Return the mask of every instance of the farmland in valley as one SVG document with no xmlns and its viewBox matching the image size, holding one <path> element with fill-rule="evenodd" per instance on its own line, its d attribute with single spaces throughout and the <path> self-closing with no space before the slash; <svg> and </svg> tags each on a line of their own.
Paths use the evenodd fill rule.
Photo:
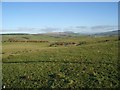
<svg viewBox="0 0 120 90">
<path fill-rule="evenodd" d="M 86 36 L 66 36 L 60 36 L 40 35 L 29 34 L 27 35 L 3 35 L 2 38 L 2 60 L 3 64 L 2 68 L 3 78 L 3 85 L 7 88 L 82 88 L 80 87 L 87 88 L 109 88 L 113 88 L 118 87 L 119 83 L 118 68 L 118 43 L 120 42 L 117 36 L 106 36 L 102 37 Z"/>
</svg>

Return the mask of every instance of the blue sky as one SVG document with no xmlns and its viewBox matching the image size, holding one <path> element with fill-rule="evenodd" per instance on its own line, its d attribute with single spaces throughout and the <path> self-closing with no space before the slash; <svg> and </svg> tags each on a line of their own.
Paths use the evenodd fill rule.
<svg viewBox="0 0 120 90">
<path fill-rule="evenodd" d="M 2 24 L 3 32 L 21 32 L 38 33 L 45 32 L 64 31 L 83 32 L 99 32 L 108 31 L 116 29 L 116 28 L 118 24 L 118 3 L 116 2 L 83 2 L 74 2 L 76 3 L 70 2 L 55 2 L 15 2 L 6 2 L 2 3 Z"/>
</svg>

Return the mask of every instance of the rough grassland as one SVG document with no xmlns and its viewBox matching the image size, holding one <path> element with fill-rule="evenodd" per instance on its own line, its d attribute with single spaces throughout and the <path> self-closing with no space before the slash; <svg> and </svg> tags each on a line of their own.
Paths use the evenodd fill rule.
<svg viewBox="0 0 120 90">
<path fill-rule="evenodd" d="M 9 36 L 5 35 L 3 37 L 3 41 L 5 41 L 9 39 L 9 38 L 13 38 L 18 40 L 23 39 L 24 41 L 23 37 L 27 37 L 31 40 L 48 40 L 49 42 L 42 43 L 30 42 L 3 42 L 3 50 L 2 54 L 3 60 L 2 58 L 3 64 L 3 85 L 7 88 L 79 88 L 83 87 L 94 88 L 114 88 L 118 87 L 119 83 L 118 78 L 118 43 L 119 41 L 116 36 L 114 37 L 95 37 L 84 36 L 76 37 L 59 37 L 59 38 L 47 36 L 22 35 L 13 35 Z M 78 43 L 81 41 L 86 41 L 86 44 L 75 46 L 77 45 L 71 45 L 65 46 L 63 45 L 59 46 L 55 46 L 49 47 L 50 43 L 53 43 L 57 41 L 72 42 Z M 107 41 L 104 40 L 109 40 Z"/>
</svg>

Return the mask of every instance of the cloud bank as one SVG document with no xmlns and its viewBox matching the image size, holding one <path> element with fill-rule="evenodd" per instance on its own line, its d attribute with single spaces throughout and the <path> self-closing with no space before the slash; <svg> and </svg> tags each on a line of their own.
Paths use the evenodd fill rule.
<svg viewBox="0 0 120 90">
<path fill-rule="evenodd" d="M 17 29 L 7 30 L 9 29 L 5 30 L 2 30 L 2 33 L 43 33 L 56 32 L 60 32 L 71 31 L 77 33 L 95 33 L 106 32 L 111 31 L 118 30 L 118 26 L 110 25 L 99 25 L 97 26 L 93 26 L 89 27 L 85 26 L 72 26 L 61 28 L 48 27 L 40 28 L 30 28 L 22 27 Z"/>
</svg>

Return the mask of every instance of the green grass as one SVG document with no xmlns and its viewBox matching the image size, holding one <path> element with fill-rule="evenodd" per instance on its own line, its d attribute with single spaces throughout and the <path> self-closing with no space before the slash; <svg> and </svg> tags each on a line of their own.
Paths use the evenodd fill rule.
<svg viewBox="0 0 120 90">
<path fill-rule="evenodd" d="M 86 36 L 86 37 L 82 36 L 78 37 L 64 37 L 58 38 L 46 36 L 32 36 L 32 37 L 28 35 L 26 36 L 22 35 L 24 36 L 16 36 L 17 38 L 21 39 L 21 37 L 30 37 L 31 41 L 32 39 L 39 40 L 48 40 L 49 42 L 50 43 L 46 43 L 22 42 L 3 42 L 3 51 L 2 56 L 3 54 L 2 62 L 3 60 L 3 85 L 5 85 L 7 89 L 8 88 L 60 88 L 77 88 L 82 87 L 87 88 L 85 87 L 92 88 L 117 88 L 119 84 L 118 77 L 118 46 L 119 40 L 118 42 L 117 37 L 90 37 Z M 56 41 L 75 42 L 77 43 L 81 41 L 86 41 L 87 43 L 83 45 L 75 46 L 76 45 L 67 46 L 63 46 L 49 47 L 49 44 Z M 9 36 L 5 35 L 7 36 L 3 36 L 3 40 L 6 40 L 14 36 Z M 105 40 L 110 40 L 107 42 L 100 42 L 98 41 L 103 41 Z"/>
</svg>

